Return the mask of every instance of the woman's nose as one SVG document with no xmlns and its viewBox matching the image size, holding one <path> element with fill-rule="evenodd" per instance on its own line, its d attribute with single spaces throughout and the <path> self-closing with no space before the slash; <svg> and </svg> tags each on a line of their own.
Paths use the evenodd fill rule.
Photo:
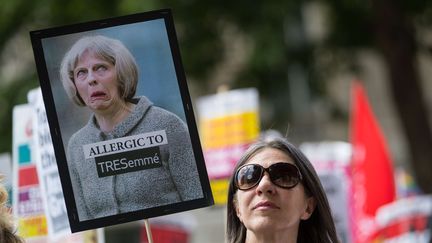
<svg viewBox="0 0 432 243">
<path fill-rule="evenodd" d="M 268 193 L 274 193 L 275 191 L 275 185 L 271 182 L 269 174 L 266 172 L 264 172 L 264 174 L 257 186 L 256 188 L 256 192 L 257 194 Z"/>
<path fill-rule="evenodd" d="M 92 71 L 89 71 L 87 78 L 87 81 L 89 85 L 95 85 L 97 82 L 97 80 Z"/>
</svg>

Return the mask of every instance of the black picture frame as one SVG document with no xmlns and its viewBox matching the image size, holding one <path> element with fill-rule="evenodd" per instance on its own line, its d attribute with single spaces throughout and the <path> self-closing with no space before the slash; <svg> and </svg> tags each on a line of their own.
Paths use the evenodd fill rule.
<svg viewBox="0 0 432 243">
<path fill-rule="evenodd" d="M 179 50 L 171 9 L 162 9 L 153 11 L 64 26 L 38 30 L 30 32 L 31 41 L 49 124 L 53 144 L 68 215 L 71 231 L 75 232 L 160 216 L 214 205 L 202 151 L 189 92 Z M 90 110 L 85 107 L 79 107 L 74 104 L 65 91 L 60 80 L 59 68 L 63 57 L 73 43 L 82 37 L 92 35 L 102 35 L 120 40 L 135 58 L 138 65 L 140 75 L 138 81 L 137 94 L 147 97 L 156 105 L 174 114 L 186 124 L 190 143 L 183 145 L 191 148 L 202 193 L 202 197 L 193 198 L 178 202 L 141 208 L 119 213 L 85 218 L 79 217 L 80 213 L 76 201 L 78 189 L 72 184 L 70 166 L 67 155 L 68 142 L 73 133 L 86 125 L 91 116 Z M 121 175 L 115 175 L 117 179 Z"/>
</svg>

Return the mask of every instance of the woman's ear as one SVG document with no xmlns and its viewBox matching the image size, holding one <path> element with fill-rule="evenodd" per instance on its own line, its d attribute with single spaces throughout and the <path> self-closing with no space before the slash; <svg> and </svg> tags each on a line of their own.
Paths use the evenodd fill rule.
<svg viewBox="0 0 432 243">
<path fill-rule="evenodd" d="M 301 218 L 302 220 L 306 220 L 310 218 L 312 214 L 313 213 L 316 206 L 316 201 L 314 197 L 310 197 L 306 199 L 306 206 L 305 210 L 302 215 Z"/>
</svg>

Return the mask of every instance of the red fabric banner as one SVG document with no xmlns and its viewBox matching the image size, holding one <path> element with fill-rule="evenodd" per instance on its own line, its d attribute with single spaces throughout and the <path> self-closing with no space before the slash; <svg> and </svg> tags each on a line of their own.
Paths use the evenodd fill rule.
<svg viewBox="0 0 432 243">
<path fill-rule="evenodd" d="M 375 227 L 374 219 L 377 209 L 383 205 L 394 201 L 395 197 L 395 189 L 394 176 L 391 159 L 387 149 L 386 143 L 367 100 L 367 98 L 363 88 L 359 82 L 355 81 L 352 86 L 352 93 L 353 97 L 351 113 L 351 142 L 353 147 L 352 168 L 353 183 L 352 185 L 354 204 L 354 220 L 355 224 L 354 231 L 354 242 L 360 243 L 367 242 L 367 238 L 374 233 Z"/>
</svg>

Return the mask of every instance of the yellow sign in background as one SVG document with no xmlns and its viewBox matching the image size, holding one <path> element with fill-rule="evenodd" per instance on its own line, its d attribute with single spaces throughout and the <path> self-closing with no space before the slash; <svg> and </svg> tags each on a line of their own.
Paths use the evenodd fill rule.
<svg viewBox="0 0 432 243">
<path fill-rule="evenodd" d="M 37 237 L 41 236 L 45 236 L 48 234 L 47 229 L 47 223 L 45 215 L 39 215 L 41 216 L 36 216 L 24 218 L 20 218 L 18 222 L 19 234 L 22 237 L 26 239 L 27 238 Z"/>
<path fill-rule="evenodd" d="M 226 147 L 241 144 L 253 142 L 257 137 L 259 132 L 258 115 L 256 111 L 243 112 L 245 113 L 229 115 L 212 119 L 202 119 L 200 126 L 202 130 L 203 144 L 204 149 L 210 149 Z"/>
<path fill-rule="evenodd" d="M 214 200 L 216 205 L 225 205 L 227 200 L 227 195 L 229 179 L 236 163 L 246 148 L 259 137 L 259 132 L 258 93 L 256 89 L 245 89 L 233 90 L 204 97 L 198 100 L 198 110 L 200 134 L 206 164 Z"/>
</svg>

